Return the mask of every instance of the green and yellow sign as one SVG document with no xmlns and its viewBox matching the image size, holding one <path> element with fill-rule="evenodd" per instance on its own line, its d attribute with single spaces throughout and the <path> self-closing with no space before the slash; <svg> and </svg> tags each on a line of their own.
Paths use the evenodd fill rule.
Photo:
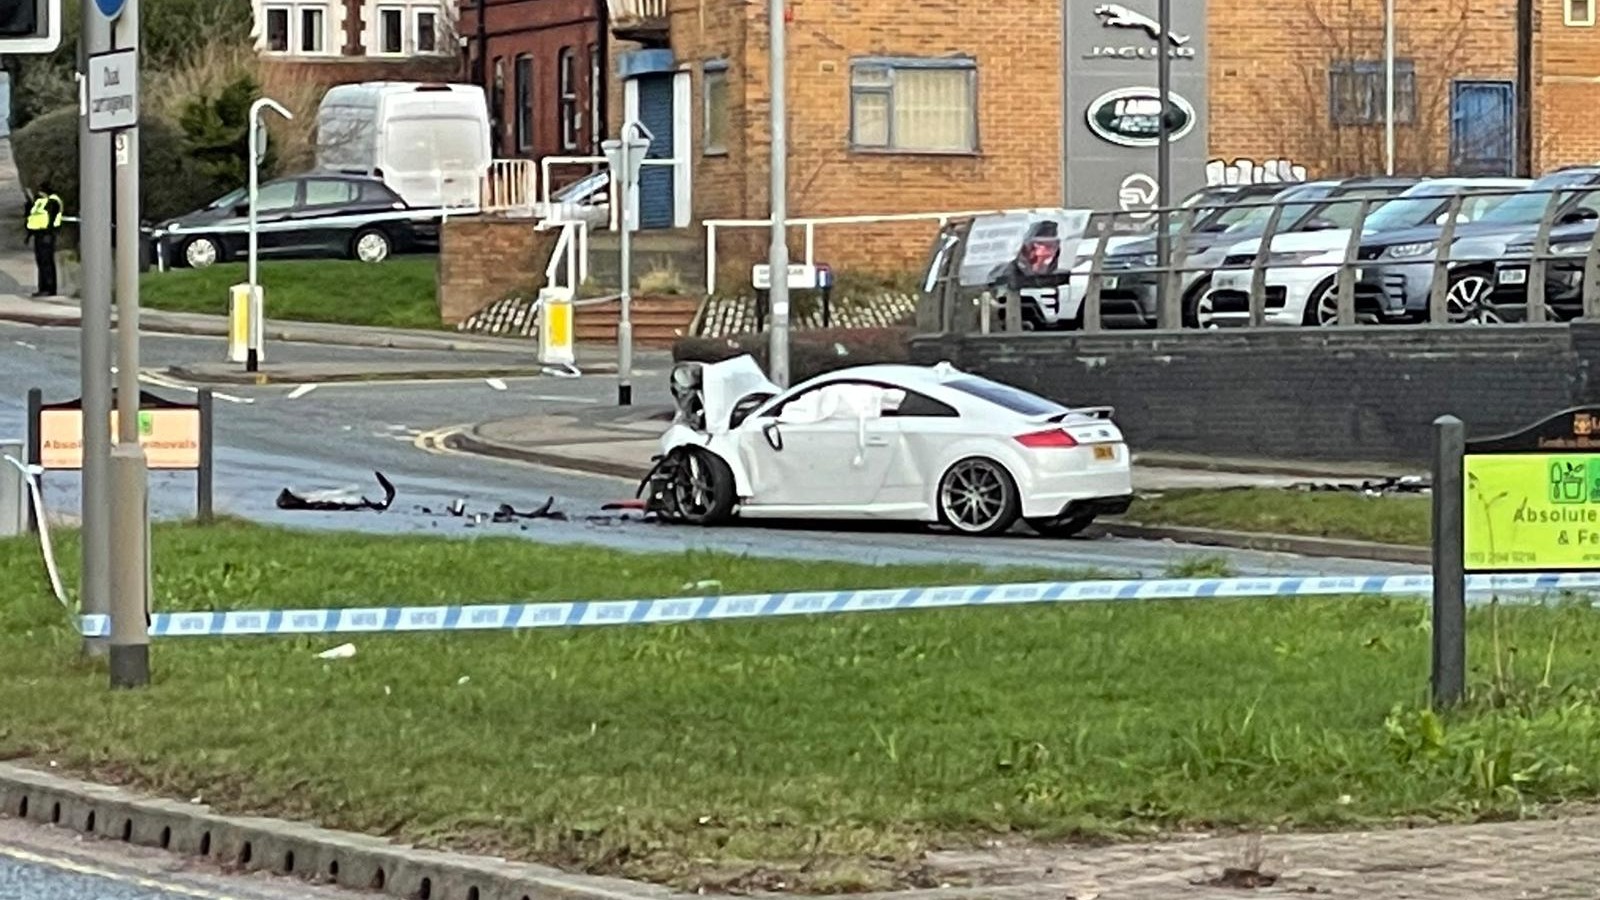
<svg viewBox="0 0 1600 900">
<path fill-rule="evenodd" d="M 1463 461 L 1463 492 L 1464 564 L 1467 571 L 1567 571 L 1600 569 L 1600 414 L 1591 410 L 1568 410 L 1516 434 L 1469 442 Z"/>
</svg>

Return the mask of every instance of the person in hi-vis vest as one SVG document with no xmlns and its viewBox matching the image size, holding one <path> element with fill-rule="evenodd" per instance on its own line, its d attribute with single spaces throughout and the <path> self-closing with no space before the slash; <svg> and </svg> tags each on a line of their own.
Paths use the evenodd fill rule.
<svg viewBox="0 0 1600 900">
<path fill-rule="evenodd" d="M 54 296 L 57 292 L 57 279 L 55 253 L 57 233 L 62 223 L 63 209 L 61 198 L 53 192 L 49 184 L 45 183 L 35 195 L 25 223 L 28 239 L 33 245 L 37 271 L 37 288 L 33 296 L 38 297 Z"/>
</svg>

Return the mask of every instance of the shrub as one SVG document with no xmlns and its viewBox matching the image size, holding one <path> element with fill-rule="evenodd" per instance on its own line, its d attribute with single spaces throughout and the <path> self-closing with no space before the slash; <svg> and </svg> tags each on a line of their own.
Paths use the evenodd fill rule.
<svg viewBox="0 0 1600 900">
<path fill-rule="evenodd" d="M 192 160 L 194 174 L 207 182 L 209 195 L 220 196 L 248 182 L 250 107 L 259 94 L 257 83 L 251 74 L 242 74 L 220 89 L 214 96 L 208 92 L 196 94 L 187 100 L 178 118 L 184 137 L 186 152 Z M 261 168 L 269 173 L 273 169 L 270 144 Z"/>
<path fill-rule="evenodd" d="M 849 367 L 879 363 L 906 363 L 910 361 L 908 341 L 912 333 L 911 328 L 878 328 L 874 329 L 823 329 L 792 332 L 790 347 L 790 382 L 796 383 L 814 376 Z M 683 338 L 673 345 L 674 362 L 718 362 L 749 354 L 765 369 L 768 363 L 769 337 L 765 332 L 725 338 Z"/>
<path fill-rule="evenodd" d="M 176 127 L 159 119 L 145 119 L 140 129 L 142 215 L 146 221 L 154 222 L 190 211 L 216 198 L 205 179 L 191 176 L 183 136 Z M 36 118 L 12 137 L 13 150 L 23 185 L 31 189 L 48 180 L 61 197 L 68 215 L 76 215 L 79 209 L 78 164 L 78 108 L 73 105 L 54 110 Z"/>
</svg>

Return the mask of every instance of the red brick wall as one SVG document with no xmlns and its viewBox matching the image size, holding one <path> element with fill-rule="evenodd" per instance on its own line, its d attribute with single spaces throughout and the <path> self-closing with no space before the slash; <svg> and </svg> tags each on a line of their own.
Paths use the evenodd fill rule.
<svg viewBox="0 0 1600 900">
<path fill-rule="evenodd" d="M 559 231 L 536 231 L 530 219 L 510 219 L 484 216 L 447 219 L 442 228 L 439 261 L 438 303 L 443 324 L 453 326 L 514 290 L 537 291 L 544 283 L 544 273 Z"/>
<path fill-rule="evenodd" d="M 597 155 L 600 148 L 591 146 L 591 59 L 589 47 L 600 40 L 601 26 L 593 0 L 488 0 L 484 13 L 487 44 L 485 71 L 488 91 L 495 82 L 496 60 L 503 62 L 504 90 L 498 106 L 490 109 L 496 116 L 496 156 L 504 158 L 538 158 L 550 155 Z M 582 119 L 576 152 L 562 146 L 559 113 L 559 53 L 566 46 L 575 51 L 576 85 Z M 516 138 L 516 58 L 525 53 L 533 59 L 532 146 L 527 150 L 519 149 Z M 476 55 L 477 21 L 476 2 L 465 0 L 457 27 L 457 32 L 468 39 Z"/>
<path fill-rule="evenodd" d="M 1540 0 L 1536 9 L 1536 56 L 1537 78 L 1534 110 L 1535 164 L 1544 170 L 1564 165 L 1600 162 L 1600 117 L 1595 114 L 1600 105 L 1600 33 L 1600 26 L 1567 26 L 1564 22 L 1562 0 Z"/>
<path fill-rule="evenodd" d="M 263 65 L 274 70 L 276 75 L 299 82 L 314 84 L 323 90 L 334 85 L 379 80 L 414 81 L 459 81 L 465 77 L 462 60 L 455 56 L 419 57 L 392 60 L 355 57 L 338 57 L 322 59 L 263 58 Z"/>
</svg>

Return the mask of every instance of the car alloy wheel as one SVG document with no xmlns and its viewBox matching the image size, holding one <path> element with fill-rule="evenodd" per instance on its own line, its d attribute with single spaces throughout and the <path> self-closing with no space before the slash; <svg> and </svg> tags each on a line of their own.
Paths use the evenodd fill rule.
<svg viewBox="0 0 1600 900">
<path fill-rule="evenodd" d="M 1503 321 L 1489 299 L 1493 289 L 1489 278 L 1481 273 L 1470 272 L 1451 279 L 1446 292 L 1447 321 L 1457 324 L 1496 324 Z"/>
<path fill-rule="evenodd" d="M 381 232 L 374 230 L 367 230 L 357 235 L 354 242 L 355 255 L 358 260 L 369 263 L 376 263 L 384 261 L 390 255 L 391 247 L 389 239 Z"/>
<path fill-rule="evenodd" d="M 1215 314 L 1215 304 L 1208 292 L 1196 300 L 1194 311 L 1197 327 L 1209 330 L 1218 330 L 1221 326 Z"/>
<path fill-rule="evenodd" d="M 1323 285 L 1318 291 L 1313 305 L 1312 324 L 1321 327 L 1328 327 L 1338 325 L 1339 318 L 1337 282 Z"/>
<path fill-rule="evenodd" d="M 735 489 L 732 472 L 723 460 L 711 453 L 695 448 L 675 450 L 676 464 L 670 484 L 670 503 L 675 515 L 683 521 L 698 525 L 713 525 L 725 521 L 731 513 L 735 502 Z"/>
<path fill-rule="evenodd" d="M 1002 533 L 1013 525 L 1019 513 L 1016 487 L 1010 476 L 1000 464 L 987 458 L 974 457 L 960 460 L 948 470 L 940 483 L 938 498 L 940 516 L 945 523 L 960 532 L 972 535 L 989 535 Z"/>
<path fill-rule="evenodd" d="M 207 267 L 217 262 L 220 256 L 220 251 L 216 242 L 209 238 L 203 237 L 197 237 L 189 241 L 185 246 L 183 251 L 185 261 L 189 267 L 197 269 Z"/>
</svg>

